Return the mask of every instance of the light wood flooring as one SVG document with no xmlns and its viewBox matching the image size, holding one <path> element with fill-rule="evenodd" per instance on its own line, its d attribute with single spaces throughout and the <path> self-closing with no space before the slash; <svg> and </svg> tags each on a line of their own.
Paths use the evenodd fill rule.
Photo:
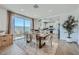
<svg viewBox="0 0 79 59">
<path fill-rule="evenodd" d="M 0 48 L 0 55 L 79 55 L 79 46 L 75 43 L 68 43 L 64 41 L 58 40 L 55 38 L 54 37 L 53 42 L 51 47 L 50 39 L 49 42 L 47 39 L 46 44 L 47 42 L 46 46 L 42 47 L 44 48 L 39 49 L 37 45 L 34 41 L 30 43 L 26 43 L 26 40 L 24 39 L 15 40 L 13 44 L 14 45 L 9 46 L 5 48 L 4 47 Z"/>
</svg>

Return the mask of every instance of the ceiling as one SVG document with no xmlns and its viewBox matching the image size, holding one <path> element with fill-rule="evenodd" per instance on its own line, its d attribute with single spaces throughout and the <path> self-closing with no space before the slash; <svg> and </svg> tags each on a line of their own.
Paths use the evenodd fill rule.
<svg viewBox="0 0 79 59">
<path fill-rule="evenodd" d="M 34 8 L 34 6 L 33 8 L 34 4 L 5 4 L 0 6 L 2 6 L 2 7 L 17 13 L 27 16 L 35 18 L 41 18 L 45 17 L 52 16 L 65 13 L 69 13 L 74 11 L 78 9 L 79 7 L 79 6 L 77 3 L 76 5 L 72 4 L 41 4 L 37 5 L 40 7 L 38 8 Z"/>
</svg>

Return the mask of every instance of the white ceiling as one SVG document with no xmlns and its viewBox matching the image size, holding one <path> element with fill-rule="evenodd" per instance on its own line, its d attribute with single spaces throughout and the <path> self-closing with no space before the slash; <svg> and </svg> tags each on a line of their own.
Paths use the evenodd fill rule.
<svg viewBox="0 0 79 59">
<path fill-rule="evenodd" d="M 72 4 L 39 4 L 39 8 L 33 8 L 33 5 L 35 4 L 3 4 L 5 5 L 0 5 L 3 7 L 14 12 L 16 12 L 20 14 L 22 14 L 26 16 L 37 18 L 42 17 L 40 18 L 45 17 L 52 16 L 65 13 L 69 13 L 74 11 L 78 9 L 79 7 L 79 6 L 77 3 L 76 5 Z"/>
</svg>

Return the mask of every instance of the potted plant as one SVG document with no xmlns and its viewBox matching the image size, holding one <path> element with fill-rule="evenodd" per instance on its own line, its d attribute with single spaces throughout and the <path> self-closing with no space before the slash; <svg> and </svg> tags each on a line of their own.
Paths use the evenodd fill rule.
<svg viewBox="0 0 79 59">
<path fill-rule="evenodd" d="M 71 38 L 71 35 L 74 31 L 74 29 L 77 25 L 77 19 L 76 21 L 74 16 L 69 16 L 67 21 L 64 22 L 63 27 L 67 32 L 68 34 L 68 38 Z"/>
</svg>

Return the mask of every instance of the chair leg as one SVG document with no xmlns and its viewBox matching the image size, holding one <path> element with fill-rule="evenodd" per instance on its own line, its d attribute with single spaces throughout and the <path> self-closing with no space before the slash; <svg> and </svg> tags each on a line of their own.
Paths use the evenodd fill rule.
<svg viewBox="0 0 79 59">
<path fill-rule="evenodd" d="M 51 47 L 52 47 L 52 43 L 53 35 L 51 35 L 50 39 L 51 43 Z"/>
<path fill-rule="evenodd" d="M 30 43 L 32 40 L 32 36 L 33 35 L 29 34 L 30 38 L 30 40 L 27 40 L 27 43 Z"/>
</svg>

